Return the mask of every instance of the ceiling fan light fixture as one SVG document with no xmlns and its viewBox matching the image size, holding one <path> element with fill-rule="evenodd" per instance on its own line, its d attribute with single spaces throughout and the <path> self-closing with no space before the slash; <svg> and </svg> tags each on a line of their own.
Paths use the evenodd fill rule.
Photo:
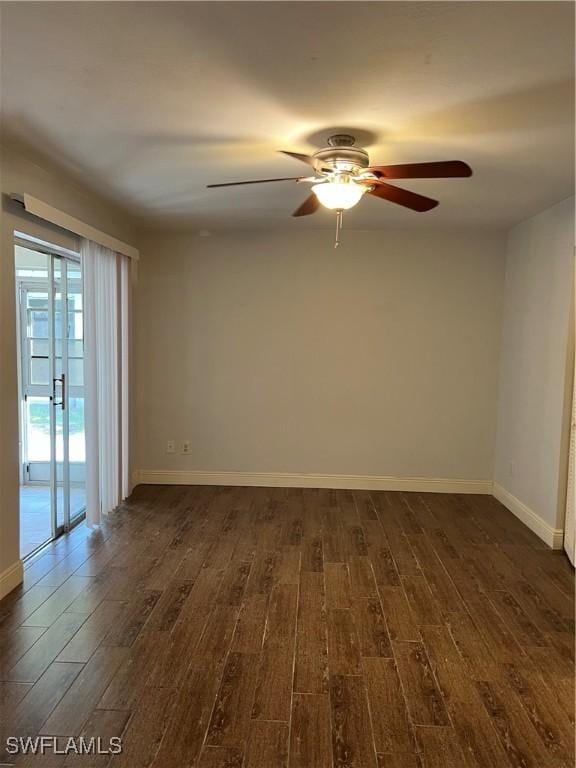
<svg viewBox="0 0 576 768">
<path fill-rule="evenodd" d="M 346 210 L 351 208 L 357 204 L 368 189 L 350 180 L 340 180 L 336 179 L 325 182 L 319 183 L 313 186 L 312 190 L 324 207 L 333 210 Z"/>
</svg>

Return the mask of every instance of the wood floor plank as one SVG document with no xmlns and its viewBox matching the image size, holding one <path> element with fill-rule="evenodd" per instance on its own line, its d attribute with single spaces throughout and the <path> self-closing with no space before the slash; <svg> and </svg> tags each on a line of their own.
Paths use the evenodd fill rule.
<svg viewBox="0 0 576 768">
<path fill-rule="evenodd" d="M 67 736 L 78 736 L 82 727 L 96 706 L 99 700 L 114 674 L 128 654 L 128 649 L 120 647 L 103 647 L 96 651 L 89 662 L 84 667 L 66 693 L 42 727 L 41 733 L 46 735 Z"/>
<path fill-rule="evenodd" d="M 554 584 L 550 582 L 544 573 L 538 579 L 537 586 L 524 579 L 518 581 L 511 588 L 512 593 L 535 624 L 543 631 L 574 632 L 574 607 L 571 600 L 558 590 Z"/>
<path fill-rule="evenodd" d="M 13 710 L 30 690 L 33 684 L 28 683 L 0 682 L 0 711 L 3 715 Z"/>
<path fill-rule="evenodd" d="M 170 632 L 176 622 L 185 603 L 193 587 L 193 581 L 173 581 L 169 583 L 154 607 L 147 622 L 147 629 Z"/>
<path fill-rule="evenodd" d="M 323 549 L 322 538 L 319 536 L 305 536 L 302 543 L 302 554 L 301 571 L 323 572 Z"/>
<path fill-rule="evenodd" d="M 25 624 L 27 618 L 33 614 L 45 601 L 54 594 L 57 588 L 53 587 L 44 587 L 34 586 L 22 593 L 17 589 L 0 602 L 0 629 L 9 631 Z M 49 626 L 45 623 L 38 626 Z"/>
<path fill-rule="evenodd" d="M 293 680 L 298 588 L 293 585 L 278 585 L 272 592 L 269 607 L 265 639 L 261 655 L 257 686 L 254 701 L 252 718 L 262 720 L 289 721 Z"/>
<path fill-rule="evenodd" d="M 154 761 L 170 719 L 173 704 L 173 691 L 169 688 L 150 688 L 140 700 L 136 709 L 128 724 L 122 740 L 122 752 L 110 763 L 115 768 L 147 768 L 152 765 Z"/>
<path fill-rule="evenodd" d="M 347 559 L 354 557 L 364 557 L 368 555 L 368 551 L 364 531 L 360 525 L 356 524 L 348 524 L 343 526 L 343 533 L 345 545 L 345 549 L 347 554 Z"/>
<path fill-rule="evenodd" d="M 483 703 L 499 735 L 504 748 L 512 765 L 518 768 L 542 768 L 552 763 L 544 747 L 525 710 L 515 695 L 509 695 L 500 683 L 492 681 L 489 683 L 484 681 L 477 683 Z M 565 768 L 571 768 L 567 760 L 564 764 Z M 563 765 L 560 761 L 556 765 Z"/>
<path fill-rule="evenodd" d="M 350 585 L 351 596 L 355 598 L 372 598 L 377 597 L 378 593 L 370 560 L 368 557 L 351 557 L 349 561 Z"/>
<path fill-rule="evenodd" d="M 380 587 L 379 592 L 390 636 L 393 641 L 420 641 L 420 634 L 414 620 L 412 612 L 409 607 L 405 593 L 402 587 Z"/>
<path fill-rule="evenodd" d="M 150 686 L 155 687 L 168 687 L 179 688 L 194 658 L 194 651 L 203 633 L 213 607 L 202 602 L 198 603 L 194 602 L 194 615 L 183 617 L 182 613 L 171 633 L 164 633 L 167 637 L 165 646 L 162 653 L 157 655 L 150 673 Z"/>
<path fill-rule="evenodd" d="M 339 675 L 361 675 L 360 645 L 353 616 L 351 611 L 340 609 L 330 609 L 327 613 L 328 641 L 328 657 L 330 674 Z"/>
<path fill-rule="evenodd" d="M 386 531 L 388 541 L 390 550 L 398 571 L 401 576 L 418 576 L 422 574 L 417 560 L 406 536 L 403 532 L 392 529 Z"/>
<path fill-rule="evenodd" d="M 234 605 L 220 605 L 216 604 L 213 609 L 207 621 L 202 635 L 194 653 L 196 658 L 205 658 L 218 666 L 223 663 L 230 648 L 240 610 Z"/>
<path fill-rule="evenodd" d="M 379 599 L 354 599 L 352 603 L 352 614 L 359 642 L 360 655 L 367 657 L 384 657 L 391 658 L 393 654 L 389 635 L 381 605 Z"/>
<path fill-rule="evenodd" d="M 285 546 L 280 549 L 277 571 L 277 583 L 282 584 L 293 584 L 297 585 L 299 581 L 301 569 L 302 555 L 299 547 L 289 546 Z"/>
<path fill-rule="evenodd" d="M 476 702 L 461 701 L 451 715 L 454 728 L 457 738 L 468 761 L 475 768 L 485 768 L 489 766 L 493 768 L 511 768 L 506 752 L 486 711 L 480 701 Z"/>
<path fill-rule="evenodd" d="M 400 586 L 400 579 L 395 562 L 390 549 L 388 546 L 373 545 L 369 545 L 368 552 L 372 565 L 376 581 L 379 586 Z"/>
<path fill-rule="evenodd" d="M 378 753 L 412 753 L 416 751 L 413 732 L 408 717 L 404 696 L 394 659 L 372 658 L 365 658 L 362 662 L 371 714 L 375 748 Z"/>
<path fill-rule="evenodd" d="M 175 579 L 185 581 L 195 581 L 197 578 L 207 557 L 209 546 L 208 542 L 198 542 L 189 547 L 183 559 L 181 560 L 173 574 Z M 147 588 L 154 590 L 163 588 L 164 584 L 164 580 L 161 574 L 159 583 L 151 578 L 146 584 Z M 168 561 L 169 572 L 171 576 L 170 559 Z"/>
<path fill-rule="evenodd" d="M 162 594 L 160 591 L 144 591 L 136 594 L 126 607 L 122 614 L 121 619 L 112 626 L 104 639 L 103 644 L 109 646 L 131 646 L 138 636 L 154 609 Z"/>
<path fill-rule="evenodd" d="M 570 764 L 574 764 L 574 730 L 567 713 L 563 709 L 548 687 L 543 682 L 539 675 L 528 671 L 522 672 L 516 665 L 503 665 L 503 675 L 500 681 L 502 685 L 501 691 L 505 691 L 504 683 L 508 684 L 515 692 L 523 704 L 527 714 L 534 728 L 537 732 L 549 755 Z"/>
<path fill-rule="evenodd" d="M 11 670 L 5 675 L 6 679 L 19 682 L 35 682 L 58 656 L 68 643 L 75 635 L 85 620 L 86 615 L 62 613 L 58 618 L 42 635 L 32 647 L 25 653 Z M 69 661 L 74 661 L 74 659 L 62 659 Z"/>
<path fill-rule="evenodd" d="M 111 627 L 118 619 L 126 607 L 126 603 L 118 601 L 110 601 L 104 600 L 74 634 L 70 641 L 66 644 L 57 657 L 57 661 L 65 661 L 86 663 L 108 633 Z M 64 613 L 61 618 L 68 616 L 77 616 L 77 614 L 70 614 Z"/>
<path fill-rule="evenodd" d="M 434 678 L 431 666 L 422 643 L 397 642 L 394 646 L 395 656 L 401 681 L 406 695 L 407 704 L 413 723 L 417 725 L 449 725 L 449 719 L 441 693 Z"/>
<path fill-rule="evenodd" d="M 469 674 L 465 663 L 456 646 L 450 633 L 446 627 L 437 627 L 429 626 L 421 628 L 423 643 L 434 674 L 448 709 L 452 712 L 463 701 L 477 701 L 477 689 Z"/>
<path fill-rule="evenodd" d="M 376 768 L 376 756 L 365 688 L 362 677 L 339 675 L 331 675 L 330 684 L 330 698 L 332 717 L 332 745 L 334 766 L 341 768 Z"/>
<path fill-rule="evenodd" d="M 356 506 L 360 520 L 364 523 L 366 521 L 377 521 L 378 519 L 376 509 L 370 493 L 367 491 L 354 491 L 353 494 L 355 500 Z"/>
<path fill-rule="evenodd" d="M 276 722 L 263 722 L 253 721 L 245 757 L 243 768 L 288 768 L 288 740 L 289 730 L 287 724 Z"/>
<path fill-rule="evenodd" d="M 46 630 L 44 627 L 19 627 L 10 631 L 5 630 L 0 632 L 0 680 L 5 680 L 6 673 L 10 670 L 34 644 Z"/>
<path fill-rule="evenodd" d="M 520 645 L 525 646 L 535 645 L 536 646 L 547 646 L 549 643 L 544 634 L 540 631 L 536 625 L 532 623 L 516 599 L 510 593 L 503 591 L 489 592 L 489 598 L 504 621 Z"/>
<path fill-rule="evenodd" d="M 262 594 L 269 595 L 277 581 L 277 576 L 279 556 L 278 553 L 264 550 L 261 550 L 256 553 L 252 566 L 250 575 L 247 586 L 246 595 L 251 596 L 255 594 Z"/>
<path fill-rule="evenodd" d="M 131 711 L 136 705 L 145 687 L 151 683 L 151 677 L 155 669 L 155 662 L 158 657 L 164 657 L 169 640 L 167 633 L 160 631 L 151 631 L 140 635 L 136 642 L 129 648 L 125 657 L 112 677 L 97 704 L 98 708 L 122 711 Z M 174 685 L 174 679 L 166 678 L 162 681 L 167 685 Z M 184 669 L 182 676 L 186 673 Z"/>
<path fill-rule="evenodd" d="M 493 657 L 497 660 L 503 662 L 512 662 L 525 655 L 515 637 L 495 608 L 485 595 L 479 595 L 472 599 L 466 599 L 466 606 L 475 626 Z"/>
<path fill-rule="evenodd" d="M 418 743 L 424 758 L 426 768 L 466 768 L 469 764 L 453 729 L 451 728 L 417 726 L 415 730 Z"/>
<path fill-rule="evenodd" d="M 445 625 L 450 633 L 455 644 L 468 667 L 474 679 L 488 679 L 486 675 L 494 660 L 474 623 L 467 612 L 453 612 L 445 615 L 444 620 Z"/>
<path fill-rule="evenodd" d="M 20 736 L 33 736 L 37 734 L 45 721 L 76 679 L 82 670 L 81 664 L 55 662 L 51 664 L 40 678 L 27 693 L 17 707 L 10 714 L 8 720 L 10 734 Z"/>
<path fill-rule="evenodd" d="M 249 734 L 249 729 L 258 673 L 259 657 L 253 654 L 231 653 L 228 657 L 209 726 L 206 741 L 206 745 L 244 748 Z"/>
<path fill-rule="evenodd" d="M 199 761 L 196 768 L 242 768 L 243 764 L 243 755 L 242 751 L 231 747 L 221 747 L 205 746 L 202 751 Z"/>
<path fill-rule="evenodd" d="M 219 676 L 215 665 L 205 660 L 198 660 L 190 669 L 181 690 L 181 696 L 171 704 L 168 722 L 158 751 L 151 765 L 155 768 L 181 768 L 185 765 L 193 765 L 200 753 L 208 726 L 218 686 Z"/>
<path fill-rule="evenodd" d="M 90 716 L 82 729 L 80 736 L 89 743 L 91 739 L 99 740 L 104 750 L 110 748 L 111 739 L 122 739 L 127 724 L 131 713 L 122 711 L 106 710 L 95 710 Z M 75 754 L 71 753 L 64 762 L 64 768 L 104 768 L 111 762 L 108 754 Z M 116 766 L 116 757 L 112 757 L 112 765 Z"/>
<path fill-rule="evenodd" d="M 303 695 L 295 694 L 293 698 L 290 739 L 289 768 L 332 768 L 330 704 L 328 695 Z"/>
<path fill-rule="evenodd" d="M 418 754 L 414 753 L 379 753 L 377 756 L 377 762 L 378 768 L 423 768 L 423 765 Z"/>
<path fill-rule="evenodd" d="M 347 555 L 347 547 L 344 535 L 344 530 L 340 520 L 336 517 L 322 535 L 324 563 L 325 568 L 327 563 L 341 563 L 346 561 Z"/>
<path fill-rule="evenodd" d="M 439 626 L 442 622 L 439 609 L 436 604 L 429 586 L 424 576 L 402 576 L 402 583 L 415 622 L 417 626 L 428 625 L 434 625 Z"/>
<path fill-rule="evenodd" d="M 298 609 L 296 649 L 294 676 L 294 691 L 305 693 L 313 693 L 318 694 L 328 692 L 328 670 L 327 629 L 323 574 L 311 572 L 301 573 Z"/>
<path fill-rule="evenodd" d="M 244 598 L 238 618 L 232 644 L 232 650 L 241 653 L 257 653 L 261 651 L 263 643 L 269 599 L 268 595 L 258 593 Z"/>
<path fill-rule="evenodd" d="M 348 563 L 325 563 L 324 572 L 326 595 L 326 602 L 327 608 L 332 608 L 349 609 L 351 605 L 351 593 L 349 569 Z"/>
<path fill-rule="evenodd" d="M 60 586 L 54 590 L 52 594 L 30 615 L 26 619 L 23 624 L 27 626 L 39 626 L 50 627 L 77 597 L 85 589 L 91 584 L 91 577 L 72 576 Z M 49 591 L 53 587 L 46 587 Z"/>
</svg>

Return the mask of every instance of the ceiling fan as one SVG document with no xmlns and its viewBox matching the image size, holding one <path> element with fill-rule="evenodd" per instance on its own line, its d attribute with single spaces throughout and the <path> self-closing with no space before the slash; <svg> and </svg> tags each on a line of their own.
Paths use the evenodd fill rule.
<svg viewBox="0 0 576 768">
<path fill-rule="evenodd" d="M 348 134 L 335 134 L 328 139 L 328 147 L 309 155 L 282 150 L 283 154 L 306 163 L 314 169 L 315 175 L 231 182 L 206 185 L 210 188 L 288 181 L 313 183 L 312 192 L 292 215 L 298 217 L 315 213 L 321 205 L 337 212 L 337 234 L 342 225 L 342 211 L 352 208 L 359 202 L 365 193 L 419 212 L 425 212 L 437 206 L 439 201 L 389 184 L 387 180 L 468 177 L 472 175 L 472 169 L 463 161 L 449 161 L 377 166 L 370 166 L 368 153 L 362 148 L 355 146 L 355 137 Z"/>
</svg>

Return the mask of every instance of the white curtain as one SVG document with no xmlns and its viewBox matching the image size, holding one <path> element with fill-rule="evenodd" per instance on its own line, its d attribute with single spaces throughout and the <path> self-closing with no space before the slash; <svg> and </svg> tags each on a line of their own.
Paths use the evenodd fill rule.
<svg viewBox="0 0 576 768">
<path fill-rule="evenodd" d="M 86 474 L 86 521 L 89 526 L 99 525 L 102 516 L 113 510 L 129 493 L 128 419 L 129 409 L 128 393 L 129 329 L 129 259 L 89 240 L 83 240 L 81 250 L 84 294 L 84 329 L 85 333 L 84 356 L 85 386 Z"/>
</svg>

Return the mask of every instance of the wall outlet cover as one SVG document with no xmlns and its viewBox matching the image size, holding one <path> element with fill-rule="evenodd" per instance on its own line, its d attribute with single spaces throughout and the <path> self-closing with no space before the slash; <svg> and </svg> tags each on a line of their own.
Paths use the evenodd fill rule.
<svg viewBox="0 0 576 768">
<path fill-rule="evenodd" d="M 166 453 L 175 453 L 175 441 L 172 440 L 168 440 L 166 446 Z"/>
</svg>

